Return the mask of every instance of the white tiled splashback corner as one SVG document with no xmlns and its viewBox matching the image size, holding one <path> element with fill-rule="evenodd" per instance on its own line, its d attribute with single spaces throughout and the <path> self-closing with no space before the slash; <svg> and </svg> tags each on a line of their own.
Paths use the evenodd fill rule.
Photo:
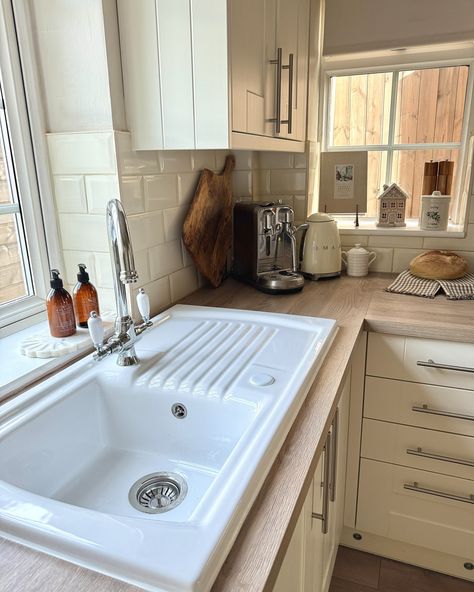
<svg viewBox="0 0 474 592">
<path fill-rule="evenodd" d="M 144 286 L 150 296 L 153 313 L 158 312 L 198 288 L 200 277 L 181 241 L 181 227 L 198 182 L 201 169 L 208 168 L 217 172 L 222 170 L 228 151 L 219 150 L 181 151 L 146 151 L 134 152 L 131 148 L 131 138 L 129 132 L 48 133 L 48 142 L 55 192 L 55 197 L 65 265 L 65 275 L 70 288 L 75 282 L 77 263 L 82 262 L 87 265 L 92 281 L 98 287 L 102 310 L 114 310 L 113 289 L 105 220 L 105 205 L 110 198 L 120 197 L 128 218 L 140 281 L 131 291 L 132 302 L 139 286 Z M 304 158 L 290 154 L 257 153 L 248 151 L 234 152 L 236 165 L 233 177 L 234 200 L 281 199 L 294 205 L 298 222 L 304 220 L 306 214 Z M 259 178 L 268 179 L 267 185 L 259 182 Z M 263 188 L 263 192 L 255 192 L 260 183 Z"/>
<path fill-rule="evenodd" d="M 376 252 L 378 256 L 369 270 L 373 271 L 399 273 L 408 268 L 410 262 L 415 256 L 432 249 L 442 249 L 453 250 L 467 260 L 470 272 L 474 272 L 474 223 L 468 223 L 467 232 L 464 238 L 384 236 L 378 235 L 373 236 L 348 234 L 341 233 L 341 240 L 342 250 L 347 251 L 358 242 L 368 250 Z"/>
</svg>

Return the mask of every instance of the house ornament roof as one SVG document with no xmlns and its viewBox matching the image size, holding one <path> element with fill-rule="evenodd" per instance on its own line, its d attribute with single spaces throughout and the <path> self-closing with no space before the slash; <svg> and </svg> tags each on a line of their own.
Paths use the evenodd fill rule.
<svg viewBox="0 0 474 592">
<path fill-rule="evenodd" d="M 408 194 L 395 183 L 393 183 L 389 186 L 385 185 L 383 186 L 384 190 L 378 197 L 378 199 L 408 199 Z"/>
</svg>

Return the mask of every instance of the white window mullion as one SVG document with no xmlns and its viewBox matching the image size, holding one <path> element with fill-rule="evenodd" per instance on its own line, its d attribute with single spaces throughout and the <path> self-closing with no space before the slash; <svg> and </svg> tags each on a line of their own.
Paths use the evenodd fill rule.
<svg viewBox="0 0 474 592">
<path fill-rule="evenodd" d="M 389 186 L 391 182 L 393 162 L 393 149 L 395 133 L 396 118 L 398 94 L 399 71 L 394 71 L 392 77 L 391 101 L 390 105 L 389 126 L 388 141 L 387 160 L 385 182 Z"/>
</svg>

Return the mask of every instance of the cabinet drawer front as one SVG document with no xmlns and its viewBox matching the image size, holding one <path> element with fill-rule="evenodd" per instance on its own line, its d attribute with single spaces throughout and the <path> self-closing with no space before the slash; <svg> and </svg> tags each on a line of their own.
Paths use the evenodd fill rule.
<svg viewBox="0 0 474 592">
<path fill-rule="evenodd" d="M 364 418 L 361 456 L 365 458 L 439 473 L 474 480 L 474 438 L 419 428 L 399 425 Z"/>
<path fill-rule="evenodd" d="M 461 434 L 474 436 L 474 421 L 461 418 L 461 416 L 474 417 L 474 391 L 465 390 L 377 378 L 368 376 L 366 379 L 364 409 L 364 417 Z M 435 414 L 436 411 L 447 412 L 452 415 Z"/>
<path fill-rule="evenodd" d="M 357 528 L 385 537 L 453 555 L 465 560 L 472 561 L 472 551 L 474 547 L 474 504 L 456 501 L 439 496 L 405 489 L 405 485 L 417 483 L 418 487 L 437 492 L 467 498 L 474 493 L 474 485 L 472 481 L 437 474 L 421 470 L 397 466 L 362 458 L 359 490 L 357 522 Z M 465 574 L 474 580 L 474 575 Z"/>
<path fill-rule="evenodd" d="M 371 333 L 368 341 L 367 374 L 377 376 L 445 386 L 450 386 L 474 390 L 474 344 L 470 344 L 405 337 Z M 417 363 L 431 363 L 439 365 L 452 366 L 450 369 L 422 366 Z"/>
</svg>

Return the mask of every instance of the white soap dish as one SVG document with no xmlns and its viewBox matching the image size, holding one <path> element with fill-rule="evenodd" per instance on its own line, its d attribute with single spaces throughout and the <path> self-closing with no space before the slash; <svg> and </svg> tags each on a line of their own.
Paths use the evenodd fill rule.
<svg viewBox="0 0 474 592">
<path fill-rule="evenodd" d="M 52 337 L 47 329 L 32 335 L 24 339 L 20 344 L 20 353 L 25 356 L 32 358 L 55 358 L 72 353 L 80 349 L 84 349 L 88 346 L 92 347 L 89 333 L 87 329 L 78 328 L 76 333 L 71 336 L 63 338 Z"/>
</svg>

